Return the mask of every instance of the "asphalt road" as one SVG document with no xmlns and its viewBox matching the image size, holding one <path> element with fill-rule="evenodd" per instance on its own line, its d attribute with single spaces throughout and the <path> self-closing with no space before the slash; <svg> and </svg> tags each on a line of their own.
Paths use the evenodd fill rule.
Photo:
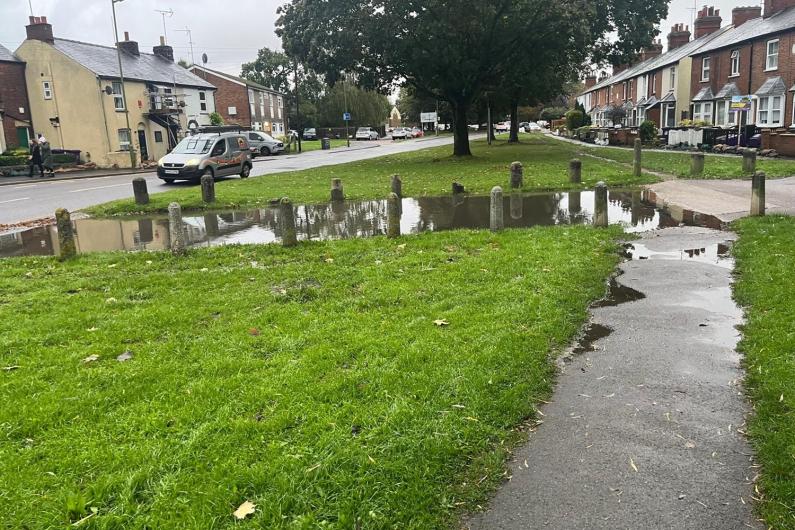
<svg viewBox="0 0 795 530">
<path fill-rule="evenodd" d="M 131 180 L 139 175 L 147 180 L 150 195 L 194 184 L 184 183 L 166 185 L 153 173 L 125 174 L 103 177 L 48 181 L 36 179 L 23 183 L 0 187 L 0 225 L 18 223 L 52 216 L 57 208 L 64 208 L 73 211 L 110 201 L 133 196 Z M 340 148 L 329 151 L 314 151 L 296 155 L 286 155 L 256 159 L 251 178 L 280 172 L 306 169 L 363 160 L 396 153 L 407 152 L 436 146 L 452 144 L 452 137 L 445 136 L 438 138 L 433 137 L 396 143 L 388 140 L 370 143 L 353 143 L 350 149 Z"/>
</svg>

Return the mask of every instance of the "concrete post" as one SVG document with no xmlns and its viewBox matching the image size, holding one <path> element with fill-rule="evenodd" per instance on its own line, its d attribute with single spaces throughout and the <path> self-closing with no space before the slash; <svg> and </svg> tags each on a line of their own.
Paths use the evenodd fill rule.
<svg viewBox="0 0 795 530">
<path fill-rule="evenodd" d="M 292 247 L 297 245 L 297 236 L 293 203 L 290 199 L 285 197 L 280 202 L 280 224 L 282 235 L 282 244 L 286 247 Z"/>
<path fill-rule="evenodd" d="M 496 186 L 491 190 L 490 213 L 490 229 L 495 232 L 504 229 L 504 216 L 503 193 L 502 187 Z"/>
<path fill-rule="evenodd" d="M 181 206 L 177 203 L 171 203 L 168 207 L 170 243 L 170 248 L 172 253 L 176 255 L 184 254 L 186 248 L 185 233 L 182 220 Z"/>
<path fill-rule="evenodd" d="M 208 237 L 217 237 L 220 232 L 218 218 L 217 214 L 204 214 L 204 220 L 206 233 Z"/>
<path fill-rule="evenodd" d="M 344 201 L 345 199 L 342 181 L 338 178 L 333 178 L 332 182 L 330 195 L 331 201 L 335 202 Z"/>
<path fill-rule="evenodd" d="M 77 253 L 74 232 L 69 211 L 60 207 L 55 213 L 58 236 L 60 250 L 59 259 L 64 260 L 74 258 Z"/>
<path fill-rule="evenodd" d="M 594 225 L 597 227 L 607 227 L 609 223 L 608 214 L 608 188 L 604 182 L 600 182 L 596 185 L 595 192 Z"/>
<path fill-rule="evenodd" d="M 202 200 L 206 203 L 215 203 L 215 195 L 214 180 L 213 176 L 209 174 L 206 174 L 201 177 L 201 186 Z"/>
<path fill-rule="evenodd" d="M 753 175 L 756 171 L 756 165 L 757 153 L 756 149 L 747 148 L 743 150 L 743 173 L 749 175 Z"/>
<path fill-rule="evenodd" d="M 640 177 L 642 174 L 642 143 L 640 138 L 636 138 L 634 142 L 634 151 L 633 172 L 634 177 Z"/>
<path fill-rule="evenodd" d="M 699 152 L 691 154 L 691 176 L 696 177 L 702 177 L 704 172 L 705 162 L 705 157 L 704 153 Z"/>
<path fill-rule="evenodd" d="M 518 161 L 512 163 L 510 167 L 510 181 L 512 189 L 519 189 L 523 187 L 523 165 Z"/>
<path fill-rule="evenodd" d="M 516 192 L 518 193 L 511 193 L 510 198 L 510 215 L 511 219 L 516 220 L 522 219 L 523 215 L 523 194 Z"/>
<path fill-rule="evenodd" d="M 139 219 L 138 222 L 139 239 L 141 243 L 146 244 L 151 243 L 154 238 L 154 230 L 153 223 L 151 219 Z"/>
<path fill-rule="evenodd" d="M 465 193 L 465 186 L 456 181 L 452 183 L 452 192 L 455 196 L 455 194 L 460 194 Z"/>
<path fill-rule="evenodd" d="M 765 172 L 754 172 L 752 183 L 752 193 L 751 216 L 764 216 L 766 212 L 766 200 L 765 183 L 766 177 Z"/>
<path fill-rule="evenodd" d="M 580 214 L 582 210 L 581 201 L 581 192 L 577 191 L 578 192 L 569 192 L 568 197 L 568 207 L 570 216 L 572 216 Z"/>
<path fill-rule="evenodd" d="M 395 194 L 401 198 L 403 197 L 402 190 L 402 178 L 398 175 L 393 175 L 391 178 L 391 192 Z"/>
<path fill-rule="evenodd" d="M 581 160 L 577 159 L 572 159 L 569 164 L 569 175 L 570 183 L 576 184 L 580 184 L 582 181 L 581 174 L 582 176 L 582 164 Z"/>
<path fill-rule="evenodd" d="M 387 238 L 398 238 L 401 234 L 400 221 L 401 223 L 401 198 L 395 193 L 390 193 L 390 194 L 387 200 Z"/>
<path fill-rule="evenodd" d="M 137 177 L 132 180 L 135 202 L 136 204 L 141 205 L 145 205 L 149 203 L 149 197 L 146 180 L 141 177 Z"/>
</svg>

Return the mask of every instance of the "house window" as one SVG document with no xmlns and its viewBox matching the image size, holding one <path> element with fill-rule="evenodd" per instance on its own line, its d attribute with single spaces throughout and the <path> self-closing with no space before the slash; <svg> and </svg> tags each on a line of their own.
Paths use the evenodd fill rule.
<svg viewBox="0 0 795 530">
<path fill-rule="evenodd" d="M 693 121 L 701 121 L 711 123 L 712 121 L 712 102 L 706 102 L 702 103 L 698 102 L 693 104 Z"/>
<path fill-rule="evenodd" d="M 767 42 L 766 70 L 775 70 L 778 68 L 779 48 L 779 40 L 775 39 Z"/>
<path fill-rule="evenodd" d="M 725 125 L 727 120 L 727 100 L 720 100 L 716 102 L 715 124 L 719 126 Z"/>
<path fill-rule="evenodd" d="M 625 81 L 622 86 L 622 100 L 626 101 L 627 99 L 627 84 Z"/>
<path fill-rule="evenodd" d="M 129 151 L 131 148 L 131 137 L 129 129 L 118 129 L 118 136 L 120 148 L 120 151 Z"/>
<path fill-rule="evenodd" d="M 237 111 L 236 107 L 232 106 L 231 105 L 228 109 L 227 113 L 229 116 L 233 116 L 237 115 Z"/>
<path fill-rule="evenodd" d="M 651 88 L 651 92 L 652 94 L 656 94 L 656 74 L 655 72 L 652 76 Z"/>
<path fill-rule="evenodd" d="M 162 131 L 154 131 L 154 138 L 156 143 L 162 143 L 163 141 L 163 136 Z"/>
<path fill-rule="evenodd" d="M 711 57 L 703 57 L 702 62 L 701 81 L 709 81 L 710 77 L 710 69 Z"/>
<path fill-rule="evenodd" d="M 248 97 L 250 105 L 250 113 L 252 118 L 254 117 L 256 112 L 255 101 L 255 95 L 253 90 L 249 89 L 248 92 Z"/>
<path fill-rule="evenodd" d="M 629 83 L 629 90 L 630 98 L 632 98 L 632 94 L 634 86 L 634 80 L 630 80 Z"/>
<path fill-rule="evenodd" d="M 676 86 L 676 66 L 674 66 L 670 68 L 669 73 L 669 87 L 670 91 L 671 91 L 675 90 Z"/>
<path fill-rule="evenodd" d="M 782 106 L 783 96 L 770 96 L 768 97 L 760 97 L 758 103 L 757 124 L 761 126 L 770 127 L 782 126 Z"/>
<path fill-rule="evenodd" d="M 278 117 L 279 119 L 283 118 L 283 99 L 280 95 L 278 98 Z"/>
<path fill-rule="evenodd" d="M 50 82 L 49 81 L 45 81 L 42 83 L 43 87 L 43 95 L 45 100 L 51 100 L 53 97 L 52 87 Z"/>
<path fill-rule="evenodd" d="M 260 102 L 260 113 L 262 117 L 266 117 L 265 106 L 265 104 L 266 94 L 261 92 L 259 95 Z"/>
<path fill-rule="evenodd" d="M 664 115 L 664 127 L 676 127 L 676 108 L 674 104 L 670 104 L 665 106 Z"/>
<path fill-rule="evenodd" d="M 200 108 L 201 112 L 207 112 L 206 94 L 205 92 L 199 92 Z"/>
<path fill-rule="evenodd" d="M 122 92 L 122 82 L 112 82 L 112 89 L 114 100 L 114 107 L 116 111 L 121 111 L 125 110 L 125 106 L 124 99 Z"/>
<path fill-rule="evenodd" d="M 731 55 L 731 72 L 730 76 L 738 76 L 740 68 L 740 50 L 732 50 Z"/>
</svg>

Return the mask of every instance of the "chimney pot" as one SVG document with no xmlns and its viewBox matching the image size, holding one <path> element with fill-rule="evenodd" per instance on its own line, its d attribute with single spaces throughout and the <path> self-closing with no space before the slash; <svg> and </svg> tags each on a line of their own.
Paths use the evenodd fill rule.
<svg viewBox="0 0 795 530">
<path fill-rule="evenodd" d="M 165 45 L 165 38 L 164 36 L 160 36 L 160 45 L 163 46 Z"/>
<path fill-rule="evenodd" d="M 30 24 L 26 28 L 27 40 L 37 40 L 52 44 L 54 43 L 54 37 L 51 25 L 47 23 L 46 17 L 40 17 L 30 16 L 29 18 Z"/>
<path fill-rule="evenodd" d="M 698 39 L 699 38 L 713 33 L 719 30 L 722 24 L 722 20 L 719 14 L 719 10 L 714 9 L 714 7 L 707 7 L 705 6 L 699 13 L 694 26 L 694 38 Z"/>
<path fill-rule="evenodd" d="M 125 41 L 129 41 L 130 40 L 129 36 L 129 32 L 125 31 L 124 34 L 124 39 Z"/>
</svg>

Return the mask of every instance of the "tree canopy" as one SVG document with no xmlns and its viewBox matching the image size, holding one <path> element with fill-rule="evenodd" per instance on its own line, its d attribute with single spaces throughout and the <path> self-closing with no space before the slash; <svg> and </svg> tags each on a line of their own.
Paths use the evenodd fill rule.
<svg viewBox="0 0 795 530">
<path fill-rule="evenodd" d="M 517 77 L 532 75 L 533 70 L 545 72 L 572 72 L 589 60 L 597 63 L 621 61 L 652 41 L 656 33 L 655 26 L 667 13 L 667 0 L 497 0 L 490 2 L 466 0 L 292 0 L 281 8 L 277 27 L 287 54 L 298 58 L 333 84 L 346 72 L 355 73 L 363 87 L 384 90 L 399 82 L 412 87 L 421 95 L 435 97 L 449 104 L 454 115 L 455 155 L 469 155 L 467 113 L 487 88 L 513 84 Z"/>
</svg>

